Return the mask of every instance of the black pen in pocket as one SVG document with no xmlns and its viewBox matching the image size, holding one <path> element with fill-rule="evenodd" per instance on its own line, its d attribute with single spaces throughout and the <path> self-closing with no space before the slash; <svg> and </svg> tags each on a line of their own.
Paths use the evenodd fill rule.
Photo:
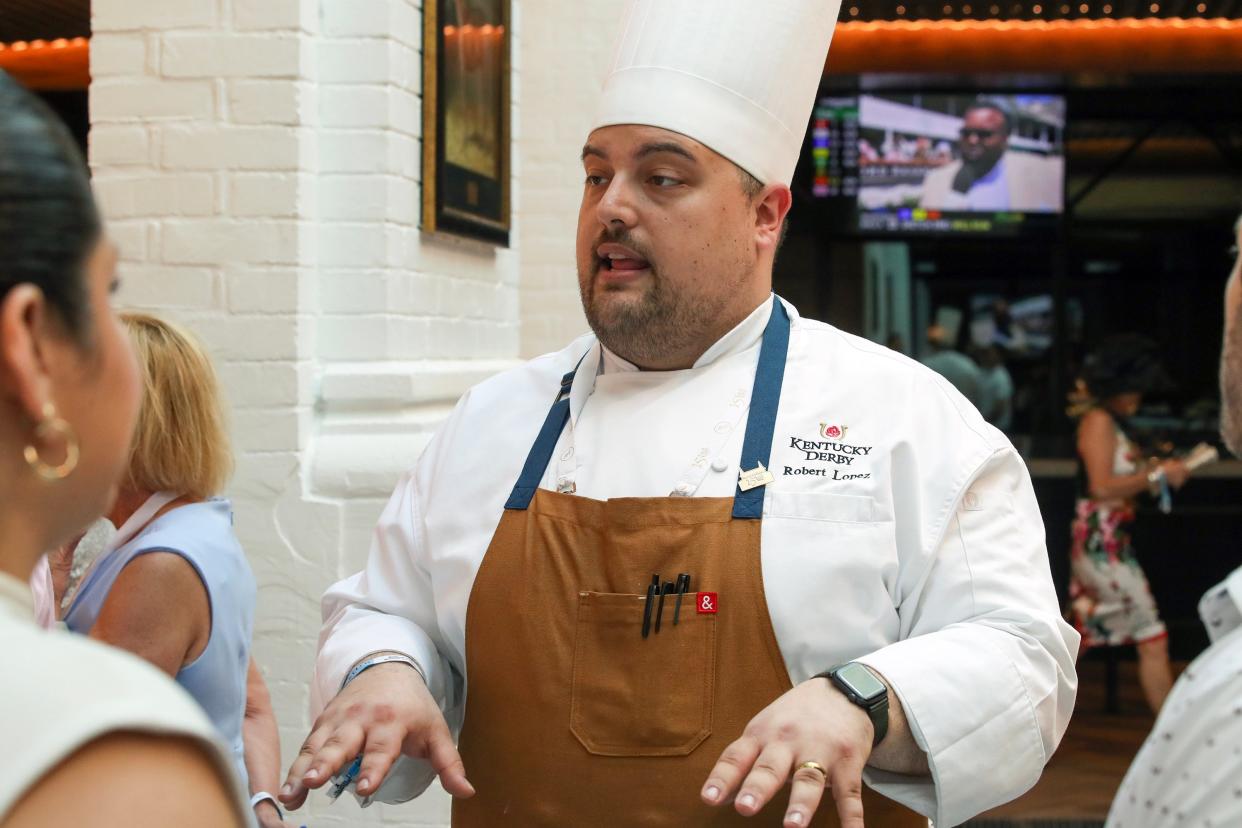
<svg viewBox="0 0 1242 828">
<path fill-rule="evenodd" d="M 661 622 L 665 596 L 671 594 L 675 588 L 673 582 L 665 582 L 660 591 L 656 614 L 655 625 L 655 632 L 659 634 L 661 627 Z"/>
<path fill-rule="evenodd" d="M 646 600 L 644 608 L 641 634 L 644 640 L 649 636 L 652 611 L 653 604 L 657 590 L 656 584 L 649 584 L 647 588 Z"/>
<path fill-rule="evenodd" d="M 677 576 L 676 589 L 676 597 L 674 613 L 674 626 L 678 625 L 679 621 L 679 614 L 683 596 L 689 591 L 690 583 L 690 575 L 686 573 L 682 573 Z"/>
</svg>

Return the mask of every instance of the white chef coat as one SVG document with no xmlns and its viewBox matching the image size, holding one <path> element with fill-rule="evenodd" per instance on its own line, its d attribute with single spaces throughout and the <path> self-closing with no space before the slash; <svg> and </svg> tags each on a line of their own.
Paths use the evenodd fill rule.
<svg viewBox="0 0 1242 828">
<path fill-rule="evenodd" d="M 795 684 L 844 660 L 861 660 L 884 675 L 900 699 L 917 743 L 929 754 L 930 780 L 866 771 L 874 788 L 949 827 L 1024 792 L 1035 783 L 1067 726 L 1076 693 L 1077 634 L 1062 620 L 1049 571 L 1041 518 L 1025 465 L 1008 442 L 943 377 L 892 351 L 799 315 L 788 305 L 792 328 L 761 528 L 763 578 L 774 631 Z M 592 497 L 733 496 L 760 340 L 771 310 L 771 298 L 686 370 L 643 373 L 604 349 L 588 334 L 562 350 L 485 381 L 465 395 L 411 472 L 403 477 L 380 520 L 366 568 L 330 588 L 323 600 L 324 625 L 312 699 L 313 715 L 337 692 L 350 665 L 381 648 L 405 652 L 417 659 L 454 730 L 460 725 L 464 692 L 466 610 L 474 577 L 563 374 L 581 363 L 572 387 L 570 419 L 540 486 L 551 489 L 571 477 L 578 495 Z M 396 802 L 420 793 L 430 774 L 407 763 L 378 798 Z"/>
<path fill-rule="evenodd" d="M 1155 825 L 1242 826 L 1242 568 L 1238 568 L 1225 581 L 1207 592 L 1200 603 L 1200 614 L 1213 642 L 1181 675 L 1166 700 L 1151 733 L 1129 769 L 1110 810 L 1106 828 L 1136 828 Z"/>
</svg>

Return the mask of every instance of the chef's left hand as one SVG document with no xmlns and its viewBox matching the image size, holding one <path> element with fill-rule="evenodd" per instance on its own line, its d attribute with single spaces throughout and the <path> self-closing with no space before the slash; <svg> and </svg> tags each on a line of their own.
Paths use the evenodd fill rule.
<svg viewBox="0 0 1242 828">
<path fill-rule="evenodd" d="M 792 776 L 792 788 L 783 825 L 789 828 L 808 825 L 822 798 L 825 786 L 831 788 L 842 828 L 863 828 L 862 771 L 872 751 L 874 728 L 866 712 L 846 699 L 826 678 L 813 678 L 791 689 L 755 716 L 746 727 L 742 736 L 725 749 L 700 793 L 706 803 L 717 806 L 733 801 L 735 809 L 744 816 L 753 816 L 778 794 Z M 814 768 L 797 768 L 801 763 L 816 762 L 826 770 L 827 778 Z"/>
</svg>

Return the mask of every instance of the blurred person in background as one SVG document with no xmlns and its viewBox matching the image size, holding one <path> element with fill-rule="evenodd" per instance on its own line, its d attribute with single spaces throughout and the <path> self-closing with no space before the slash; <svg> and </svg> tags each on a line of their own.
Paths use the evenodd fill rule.
<svg viewBox="0 0 1242 828">
<path fill-rule="evenodd" d="M 994 344 L 979 350 L 978 361 L 982 394 L 985 404 L 981 411 L 986 419 L 1002 431 L 1008 432 L 1012 426 L 1014 386 L 1012 378 L 1005 364 L 1000 350 Z"/>
<path fill-rule="evenodd" d="M 1242 216 L 1234 226 L 1235 242 L 1231 250 L 1235 258 L 1234 265 L 1227 283 L 1225 298 L 1225 329 L 1220 371 L 1221 403 L 1221 435 L 1228 449 L 1236 456 L 1242 456 Z"/>
<path fill-rule="evenodd" d="M 0 752 L 0 822 L 9 828 L 61 825 L 215 828 L 244 825 L 243 805 L 229 759 L 201 710 L 185 693 L 138 658 L 74 636 L 38 627 L 29 582 L 41 555 L 68 542 L 109 507 L 124 467 L 141 392 L 132 352 L 109 299 L 117 285 L 115 248 L 105 239 L 82 159 L 67 130 L 44 105 L 0 71 L 0 464 L 0 634 L 7 666 L 0 674 L 0 729 L 6 750 Z"/>
<path fill-rule="evenodd" d="M 1071 596 L 1074 622 L 1083 636 L 1083 647 L 1136 645 L 1139 659 L 1139 679 L 1146 699 L 1153 712 L 1158 712 L 1172 684 L 1166 633 L 1145 575 L 1132 549 L 1130 527 L 1135 518 L 1135 499 L 1144 494 L 1158 495 L 1161 484 L 1180 489 L 1190 475 L 1185 465 L 1176 458 L 1149 465 L 1127 434 L 1127 421 L 1137 413 L 1146 394 L 1169 386 L 1169 380 L 1157 357 L 1155 343 L 1136 335 L 1120 335 L 1107 340 L 1085 361 L 1083 375 L 1087 396 L 1077 430 L 1077 450 L 1079 457 L 1079 497 L 1071 530 Z"/>
<path fill-rule="evenodd" d="M 1242 701 L 1242 566 L 1202 597 L 1198 608 L 1212 644 L 1189 665 L 1176 682 L 1151 732 L 1124 779 L 1109 814 L 1106 828 L 1161 824 L 1204 826 L 1242 826 Z M 1242 457 L 1242 258 L 1235 255 L 1235 261 L 1225 293 L 1224 338 L 1220 369 L 1222 403 L 1221 435 L 1231 452 Z M 1235 238 L 1242 242 L 1242 218 L 1235 227 Z"/>
<path fill-rule="evenodd" d="M 143 390 L 135 437 L 118 497 L 108 516 L 118 532 L 84 578 L 64 617 L 69 629 L 137 654 L 175 679 L 202 707 L 232 750 L 237 773 L 256 793 L 257 816 L 270 824 L 281 816 L 271 795 L 280 774 L 278 737 L 265 686 L 250 656 L 256 587 L 248 562 L 232 528 L 230 503 L 217 497 L 232 471 L 232 458 L 214 369 L 202 347 L 180 327 L 149 315 L 126 313 L 120 316 L 138 358 Z M 248 694 L 251 698 L 249 727 L 246 720 Z"/>
<path fill-rule="evenodd" d="M 983 412 L 985 401 L 982 374 L 977 364 L 969 356 L 956 350 L 949 333 L 942 325 L 931 325 L 927 332 L 927 342 L 931 353 L 920 361 L 945 378 L 977 409 Z"/>
</svg>

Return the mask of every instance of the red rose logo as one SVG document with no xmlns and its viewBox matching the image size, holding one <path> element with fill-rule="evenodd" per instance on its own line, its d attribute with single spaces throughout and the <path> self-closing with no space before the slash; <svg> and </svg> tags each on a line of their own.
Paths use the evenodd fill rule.
<svg viewBox="0 0 1242 828">
<path fill-rule="evenodd" d="M 826 428 L 825 431 L 825 436 L 832 438 L 837 438 L 841 436 L 842 432 L 839 426 L 834 425 Z"/>
</svg>

